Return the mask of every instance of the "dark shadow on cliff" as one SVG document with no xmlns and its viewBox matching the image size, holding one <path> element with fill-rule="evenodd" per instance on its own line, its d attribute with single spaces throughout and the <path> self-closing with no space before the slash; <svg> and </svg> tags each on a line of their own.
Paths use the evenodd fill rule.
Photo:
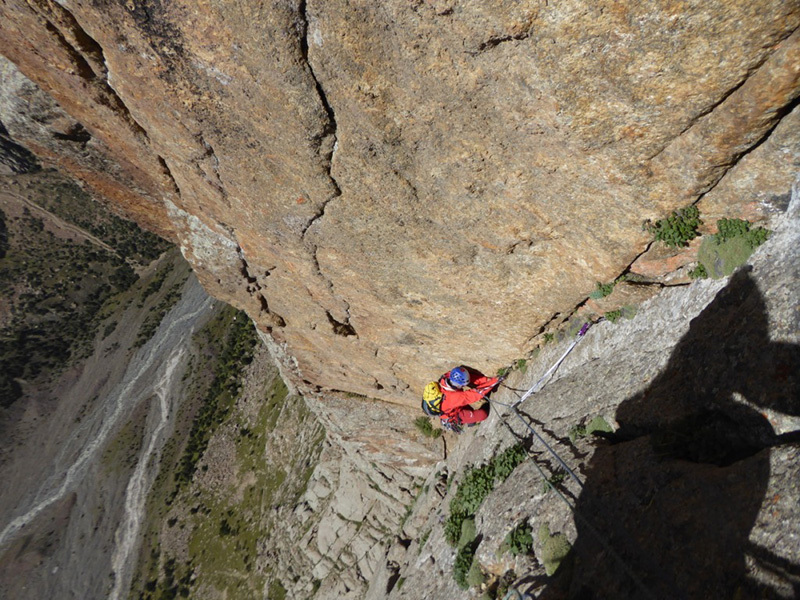
<svg viewBox="0 0 800 600">
<path fill-rule="evenodd" d="M 623 401 L 616 414 L 620 427 L 613 444 L 602 440 L 586 471 L 585 486 L 577 502 L 577 510 L 589 523 L 576 519 L 578 532 L 570 573 L 557 574 L 541 598 L 619 599 L 636 598 L 704 599 L 711 598 L 769 598 L 775 595 L 746 578 L 746 555 L 757 561 L 781 563 L 797 590 L 800 566 L 787 564 L 779 556 L 758 556 L 748 538 L 764 499 L 770 475 L 770 447 L 797 441 L 797 436 L 777 436 L 760 409 L 771 408 L 790 415 L 800 415 L 800 346 L 769 341 L 766 305 L 750 274 L 742 269 L 690 325 L 690 329 L 675 348 L 665 369 L 645 391 Z"/>
</svg>

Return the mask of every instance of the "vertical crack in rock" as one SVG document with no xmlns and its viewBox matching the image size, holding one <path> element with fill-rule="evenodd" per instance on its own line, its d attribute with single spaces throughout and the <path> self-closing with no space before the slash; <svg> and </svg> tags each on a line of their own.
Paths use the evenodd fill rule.
<svg viewBox="0 0 800 600">
<path fill-rule="evenodd" d="M 677 173 L 684 182 L 684 189 L 677 192 L 696 197 L 710 191 L 732 167 L 767 138 L 782 119 L 794 107 L 800 91 L 796 66 L 800 51 L 800 30 L 795 29 L 776 46 L 775 50 L 737 86 L 731 90 L 705 115 L 696 119 L 681 135 L 672 139 L 667 145 L 650 163 L 661 171 Z"/>
<path fill-rule="evenodd" d="M 341 189 L 332 171 L 334 154 L 338 146 L 336 116 L 319 77 L 316 73 L 309 57 L 309 21 L 306 0 L 300 0 L 298 7 L 300 52 L 309 74 L 312 79 L 321 104 L 328 118 L 322 129 L 315 138 L 319 153 L 325 167 L 327 176 L 334 189 L 333 194 L 326 200 L 322 204 L 317 212 L 308 222 L 301 233 L 301 237 L 308 246 L 316 273 L 325 283 L 332 297 L 344 305 L 345 321 L 337 321 L 327 309 L 326 313 L 336 335 L 352 336 L 358 336 L 350 321 L 350 307 L 348 302 L 336 294 L 333 281 L 323 273 L 318 256 L 318 246 L 309 239 L 307 235 L 312 226 L 319 222 L 324 216 L 328 204 L 342 195 Z"/>
<path fill-rule="evenodd" d="M 240 262 L 239 266 L 241 275 L 245 278 L 246 285 L 245 289 L 247 293 L 255 298 L 259 301 L 261 309 L 260 319 L 266 320 L 268 329 L 270 330 L 276 327 L 285 327 L 286 323 L 284 319 L 276 313 L 270 310 L 269 305 L 263 290 L 262 286 L 258 283 L 258 279 L 250 273 L 249 266 L 244 256 L 242 248 L 237 245 L 236 252 Z"/>
<path fill-rule="evenodd" d="M 300 20 L 300 29 L 299 33 L 300 49 L 303 60 L 313 81 L 322 106 L 327 116 L 327 121 L 316 138 L 321 156 L 326 164 L 328 175 L 335 189 L 334 197 L 341 195 L 341 191 L 331 171 L 333 155 L 337 146 L 337 126 L 335 114 L 322 85 L 309 58 L 309 45 L 308 41 L 309 29 L 309 22 L 307 12 L 307 0 L 300 0 L 298 7 L 298 13 Z M 326 138 L 330 138 L 329 149 L 324 147 Z"/>
</svg>

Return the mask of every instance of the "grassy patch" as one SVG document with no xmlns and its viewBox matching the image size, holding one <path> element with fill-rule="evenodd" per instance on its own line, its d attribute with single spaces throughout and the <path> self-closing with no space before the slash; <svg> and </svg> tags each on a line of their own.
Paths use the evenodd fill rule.
<svg viewBox="0 0 800 600">
<path fill-rule="evenodd" d="M 740 266 L 745 264 L 755 248 L 762 244 L 768 239 L 770 232 L 762 227 L 753 229 L 748 221 L 737 219 L 721 219 L 717 222 L 718 234 L 705 237 L 698 252 L 699 265 L 692 273 L 698 273 L 701 267 L 705 275 L 717 279 L 730 275 Z"/>
<path fill-rule="evenodd" d="M 565 535 L 560 533 L 553 535 L 550 534 L 549 524 L 543 523 L 540 527 L 538 534 L 542 549 L 540 559 L 545 568 L 545 572 L 549 576 L 553 575 L 560 567 L 570 553 L 571 545 Z"/>
<path fill-rule="evenodd" d="M 286 590 L 280 580 L 274 578 L 270 583 L 268 589 L 268 598 L 271 600 L 285 600 L 286 596 Z"/>
<path fill-rule="evenodd" d="M 569 438 L 574 443 L 579 439 L 598 432 L 605 433 L 613 433 L 613 427 L 601 416 L 596 416 L 586 424 L 579 424 L 571 428 L 569 432 Z"/>
<path fill-rule="evenodd" d="M 414 420 L 414 426 L 423 436 L 436 439 L 442 435 L 442 429 L 434 428 L 429 418 L 421 415 Z"/>
</svg>

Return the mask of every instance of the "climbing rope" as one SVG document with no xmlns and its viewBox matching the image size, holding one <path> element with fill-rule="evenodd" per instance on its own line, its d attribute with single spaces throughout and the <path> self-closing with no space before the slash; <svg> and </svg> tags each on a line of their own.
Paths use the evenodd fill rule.
<svg viewBox="0 0 800 600">
<path fill-rule="evenodd" d="M 561 356 L 530 389 L 529 388 L 521 398 L 512 404 L 507 404 L 500 402 L 493 401 L 489 404 L 496 403 L 510 408 L 512 412 L 530 431 L 536 438 L 548 451 L 577 484 L 583 489 L 583 483 L 574 472 L 567 464 L 539 433 L 534 430 L 522 417 L 517 410 L 516 407 L 529 397 L 537 392 L 543 387 L 544 383 L 558 368 L 578 343 L 584 336 L 590 327 L 590 323 L 586 322 L 581 328 L 576 337 Z"/>
<path fill-rule="evenodd" d="M 519 405 L 523 402 L 530 396 L 540 390 L 546 379 L 554 373 L 572 350 L 583 337 L 590 327 L 590 323 L 588 322 L 583 325 L 575 338 L 563 354 L 544 374 L 513 406 Z"/>
<path fill-rule="evenodd" d="M 578 485 L 583 490 L 584 484 L 562 458 L 531 425 L 524 420 L 517 410 L 517 406 L 530 396 L 541 390 L 545 382 L 557 369 L 587 332 L 590 326 L 588 322 L 583 325 L 578 334 L 562 355 L 531 388 L 527 390 L 520 399 L 510 405 L 494 400 L 490 400 L 490 405 L 497 404 L 508 408 L 547 450 Z M 586 527 L 609 554 L 613 557 L 646 597 L 655 600 L 655 596 L 645 585 L 623 558 L 612 548 L 601 534 L 592 524 L 562 492 L 550 480 L 536 460 L 531 460 L 532 464 L 536 467 L 544 482 L 569 508 L 576 518 Z M 498 409 L 494 409 L 513 435 L 513 430 L 500 413 Z"/>
</svg>

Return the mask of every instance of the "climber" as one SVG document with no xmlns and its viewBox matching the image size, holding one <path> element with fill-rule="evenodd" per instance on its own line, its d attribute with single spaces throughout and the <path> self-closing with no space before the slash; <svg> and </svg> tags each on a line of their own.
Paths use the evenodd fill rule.
<svg viewBox="0 0 800 600">
<path fill-rule="evenodd" d="M 478 371 L 464 366 L 459 366 L 441 376 L 438 382 L 430 382 L 425 388 L 423 395 L 422 407 L 425 413 L 431 416 L 440 416 L 444 428 L 457 432 L 461 431 L 461 425 L 470 425 L 478 423 L 489 417 L 489 406 L 486 397 L 504 378 L 489 378 Z M 469 405 L 484 402 L 478 409 Z"/>
</svg>

